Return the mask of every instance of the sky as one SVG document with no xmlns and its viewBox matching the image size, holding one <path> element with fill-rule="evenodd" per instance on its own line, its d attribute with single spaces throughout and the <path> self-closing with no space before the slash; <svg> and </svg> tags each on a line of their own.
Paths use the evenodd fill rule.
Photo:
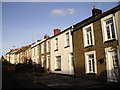
<svg viewBox="0 0 120 90">
<path fill-rule="evenodd" d="M 62 30 L 60 31 L 62 31 L 66 29 L 72 25 L 77 23 L 91 16 L 92 14 L 92 10 L 93 6 L 95 6 L 99 9 L 100 9 L 104 12 L 118 5 L 118 2 L 2 2 L 2 55 L 4 55 L 11 49 L 18 48 L 27 45 L 31 44 L 34 42 L 38 40 L 42 40 L 45 34 L 50 35 L 48 36 L 53 36 L 53 30 L 57 28 Z M 14 46 L 16 47 L 13 47 Z"/>
</svg>

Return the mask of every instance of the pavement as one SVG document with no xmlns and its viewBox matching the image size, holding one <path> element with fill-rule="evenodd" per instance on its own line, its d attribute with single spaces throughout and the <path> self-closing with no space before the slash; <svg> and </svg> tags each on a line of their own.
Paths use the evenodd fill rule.
<svg viewBox="0 0 120 90">
<path fill-rule="evenodd" d="M 81 89 L 86 89 L 101 88 L 120 88 L 118 85 L 119 84 L 114 83 L 100 82 L 102 81 L 92 80 L 84 79 L 76 78 L 72 76 L 63 75 L 59 74 L 34 74 L 33 77 L 33 81 L 39 84 L 41 84 L 48 87 L 53 88 L 73 88 L 78 90 Z"/>
</svg>

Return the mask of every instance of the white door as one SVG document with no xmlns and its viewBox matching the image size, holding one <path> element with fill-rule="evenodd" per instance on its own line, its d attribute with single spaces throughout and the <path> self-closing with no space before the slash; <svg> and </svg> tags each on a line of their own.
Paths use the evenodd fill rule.
<svg viewBox="0 0 120 90">
<path fill-rule="evenodd" d="M 50 56 L 48 54 L 47 58 L 46 65 L 48 72 L 50 69 Z"/>
<path fill-rule="evenodd" d="M 107 53 L 107 59 L 106 57 L 107 61 L 106 59 L 107 69 L 107 81 L 110 82 L 118 82 L 119 78 L 118 64 L 118 55 L 117 50 L 113 50 L 115 51 L 107 51 L 106 55 Z"/>
<path fill-rule="evenodd" d="M 69 58 L 69 62 L 70 70 L 70 74 L 72 74 L 73 76 L 74 72 L 74 62 L 73 53 L 70 53 Z"/>
</svg>

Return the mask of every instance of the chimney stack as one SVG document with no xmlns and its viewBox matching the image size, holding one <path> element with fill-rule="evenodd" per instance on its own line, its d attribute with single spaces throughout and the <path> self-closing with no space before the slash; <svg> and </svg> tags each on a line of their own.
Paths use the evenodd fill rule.
<svg viewBox="0 0 120 90">
<path fill-rule="evenodd" d="M 44 39 L 48 39 L 50 37 L 46 34 L 44 37 Z"/>
<path fill-rule="evenodd" d="M 54 35 L 56 35 L 60 33 L 62 31 L 59 29 L 54 29 Z"/>
<path fill-rule="evenodd" d="M 102 14 L 102 10 L 96 8 L 96 6 L 93 6 L 92 13 L 93 16 L 98 16 L 96 15 Z"/>
<path fill-rule="evenodd" d="M 37 42 L 40 42 L 42 40 L 37 40 Z"/>
<path fill-rule="evenodd" d="M 35 43 L 32 43 L 33 46 L 36 42 L 33 42 Z"/>
</svg>

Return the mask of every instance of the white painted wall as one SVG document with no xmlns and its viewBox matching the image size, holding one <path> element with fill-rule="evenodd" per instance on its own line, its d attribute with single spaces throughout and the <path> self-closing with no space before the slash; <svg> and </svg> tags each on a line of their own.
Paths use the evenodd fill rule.
<svg viewBox="0 0 120 90">
<path fill-rule="evenodd" d="M 74 74 L 74 73 L 73 69 L 71 72 L 70 69 L 71 71 L 70 66 L 71 68 L 70 63 L 70 53 L 74 52 L 73 51 L 72 44 L 72 38 L 71 34 L 70 29 L 52 38 L 51 39 L 51 51 L 50 49 L 51 53 L 51 58 L 50 56 L 51 60 L 51 72 L 53 73 L 68 74 Z M 61 56 L 61 71 L 55 71 L 55 64 L 56 56 Z M 69 32 L 70 38 L 69 37 L 70 41 L 70 47 L 65 48 L 65 36 L 67 32 Z M 54 51 L 55 49 L 55 38 L 58 38 L 58 51 Z"/>
<path fill-rule="evenodd" d="M 39 52 L 40 48 L 39 50 L 39 45 L 34 46 L 31 50 L 31 57 L 32 61 L 36 63 L 37 64 L 39 64 L 40 60 L 39 56 L 40 52 L 39 54 L 40 50 Z"/>
<path fill-rule="evenodd" d="M 119 58 L 119 68 L 120 66 L 120 9 L 119 11 L 115 13 L 115 21 L 117 30 L 116 28 L 117 32 L 118 40 L 119 45 L 118 48 L 119 55 L 118 60 Z"/>
<path fill-rule="evenodd" d="M 15 64 L 15 61 L 14 54 L 10 54 L 10 62 L 11 64 Z"/>
<path fill-rule="evenodd" d="M 19 62 L 20 60 L 20 54 L 18 52 L 17 57 L 17 63 L 21 63 Z"/>
</svg>

